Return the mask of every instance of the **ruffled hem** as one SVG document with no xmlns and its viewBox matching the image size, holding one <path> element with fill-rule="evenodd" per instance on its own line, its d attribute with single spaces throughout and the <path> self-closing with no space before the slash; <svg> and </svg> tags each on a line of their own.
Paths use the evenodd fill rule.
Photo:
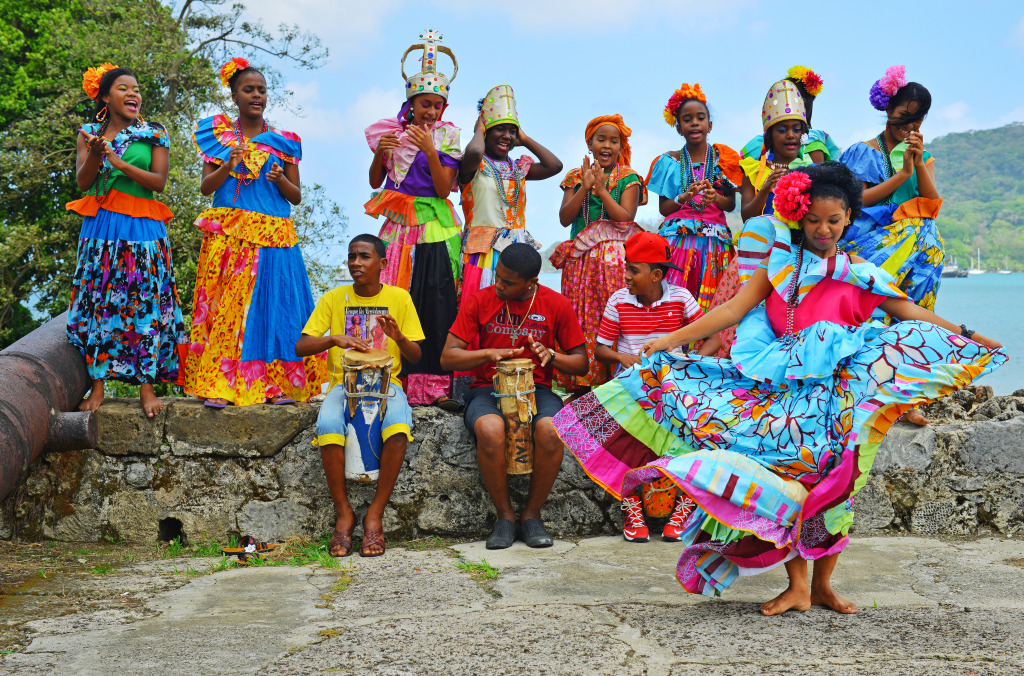
<svg viewBox="0 0 1024 676">
<path fill-rule="evenodd" d="M 173 214 L 167 206 L 157 200 L 135 196 L 115 190 L 110 190 L 105 201 L 100 203 L 95 195 L 88 195 L 74 201 L 66 203 L 66 209 L 84 216 L 96 216 L 100 209 L 137 218 L 148 218 L 160 221 L 166 224 L 173 218 Z"/>
<path fill-rule="evenodd" d="M 243 209 L 224 207 L 212 207 L 201 212 L 193 224 L 204 233 L 219 235 L 228 235 L 259 246 L 280 247 L 287 248 L 298 244 L 298 239 L 292 219 L 268 215 Z"/>
<path fill-rule="evenodd" d="M 436 221 L 444 228 L 461 227 L 461 222 L 450 201 L 444 198 L 407 195 L 393 190 L 383 190 L 372 197 L 364 206 L 366 214 L 375 217 L 382 216 L 404 227 L 422 225 Z"/>
<path fill-rule="evenodd" d="M 229 159 L 231 149 L 238 145 L 234 124 L 230 118 L 224 115 L 217 115 L 197 121 L 192 138 L 194 146 L 204 162 L 221 165 Z M 249 145 L 255 149 L 276 156 L 284 162 L 298 164 L 301 159 L 301 139 L 296 133 L 272 129 L 258 135 L 249 141 Z"/>
<path fill-rule="evenodd" d="M 845 326 L 828 321 L 819 321 L 797 333 L 793 341 L 780 340 L 772 329 L 765 308 L 759 307 L 749 312 L 738 328 L 731 354 L 736 369 L 748 378 L 767 383 L 780 383 L 789 380 L 809 380 L 830 377 L 841 360 L 854 354 L 886 328 L 879 322 L 872 322 L 860 327 Z"/>
<path fill-rule="evenodd" d="M 549 257 L 549 261 L 557 269 L 562 269 L 570 259 L 578 258 L 584 255 L 595 247 L 605 242 L 624 242 L 635 234 L 642 232 L 642 228 L 634 222 L 615 222 L 607 220 L 600 220 L 592 223 L 573 239 L 560 243 Z"/>
</svg>

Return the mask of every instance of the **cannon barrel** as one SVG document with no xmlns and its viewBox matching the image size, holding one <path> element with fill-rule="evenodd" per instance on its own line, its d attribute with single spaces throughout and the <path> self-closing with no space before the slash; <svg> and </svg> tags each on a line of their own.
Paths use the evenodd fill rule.
<svg viewBox="0 0 1024 676">
<path fill-rule="evenodd" d="M 84 360 L 78 350 L 69 343 L 66 332 L 66 313 L 55 318 L 0 352 L 0 500 L 4 500 L 43 451 L 77 450 L 95 447 L 98 435 L 97 422 L 93 412 L 78 412 L 77 407 L 91 384 Z"/>
</svg>

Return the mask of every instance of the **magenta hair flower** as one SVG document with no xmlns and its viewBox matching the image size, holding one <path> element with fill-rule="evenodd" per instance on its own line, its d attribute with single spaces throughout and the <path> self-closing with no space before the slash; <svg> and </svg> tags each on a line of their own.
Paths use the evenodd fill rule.
<svg viewBox="0 0 1024 676">
<path fill-rule="evenodd" d="M 794 171 L 780 178 L 775 186 L 773 202 L 775 211 L 781 219 L 792 222 L 798 221 L 807 213 L 810 204 L 809 189 L 811 185 L 811 179 L 806 173 L 799 171 Z"/>
</svg>

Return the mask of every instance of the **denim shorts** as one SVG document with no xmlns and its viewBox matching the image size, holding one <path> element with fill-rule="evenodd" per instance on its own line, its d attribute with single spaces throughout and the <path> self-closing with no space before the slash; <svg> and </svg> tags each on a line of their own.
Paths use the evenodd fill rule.
<svg viewBox="0 0 1024 676">
<path fill-rule="evenodd" d="M 494 386 L 471 388 L 466 397 L 466 405 L 464 415 L 465 424 L 471 436 L 476 442 L 474 427 L 476 420 L 485 415 L 492 414 L 504 417 L 498 406 L 497 399 L 493 396 Z M 535 398 L 537 406 L 537 413 L 533 418 L 533 429 L 541 418 L 551 418 L 563 408 L 562 399 L 548 388 L 537 385 L 535 389 Z"/>
<path fill-rule="evenodd" d="M 341 384 L 334 387 L 326 396 L 322 404 L 317 420 L 313 446 L 332 444 L 344 446 L 348 425 L 346 418 L 347 397 L 345 386 Z M 403 389 L 391 383 L 386 408 L 382 422 L 382 440 L 385 441 L 395 434 L 404 433 L 410 441 L 414 440 L 411 433 L 412 425 L 412 412 Z"/>
</svg>

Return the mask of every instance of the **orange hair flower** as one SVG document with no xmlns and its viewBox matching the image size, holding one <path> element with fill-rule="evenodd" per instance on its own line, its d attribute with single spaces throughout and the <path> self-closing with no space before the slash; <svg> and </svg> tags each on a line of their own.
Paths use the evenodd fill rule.
<svg viewBox="0 0 1024 676">
<path fill-rule="evenodd" d="M 700 86 L 697 82 L 692 86 L 687 83 L 683 83 L 680 88 L 676 90 L 670 98 L 664 109 L 663 114 L 665 121 L 670 125 L 675 126 L 676 122 L 676 115 L 683 102 L 687 100 L 694 99 L 706 104 L 706 98 Z"/>
<path fill-rule="evenodd" d="M 99 93 L 99 87 L 102 77 L 108 72 L 119 67 L 119 66 L 109 63 L 104 63 L 97 67 L 88 68 L 83 75 L 82 88 L 91 100 L 97 100 Z"/>
<path fill-rule="evenodd" d="M 221 81 L 224 86 L 230 86 L 229 83 L 231 78 L 237 71 L 246 69 L 250 65 L 248 61 L 243 58 L 238 57 L 234 57 L 222 66 L 219 73 Z"/>
</svg>

